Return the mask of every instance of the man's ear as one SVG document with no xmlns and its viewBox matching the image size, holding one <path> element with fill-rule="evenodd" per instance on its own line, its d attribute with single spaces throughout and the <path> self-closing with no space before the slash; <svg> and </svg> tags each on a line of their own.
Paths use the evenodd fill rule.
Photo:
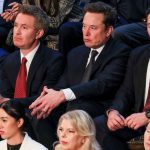
<svg viewBox="0 0 150 150">
<path fill-rule="evenodd" d="M 40 39 L 44 34 L 44 30 L 43 29 L 39 29 L 36 34 L 36 39 Z"/>
<path fill-rule="evenodd" d="M 113 26 L 109 26 L 107 29 L 106 33 L 106 37 L 108 37 L 112 34 L 113 30 Z"/>
</svg>

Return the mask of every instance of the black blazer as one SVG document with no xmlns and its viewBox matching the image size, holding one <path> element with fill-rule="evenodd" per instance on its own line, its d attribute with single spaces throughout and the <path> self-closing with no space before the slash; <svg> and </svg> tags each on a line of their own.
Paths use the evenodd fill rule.
<svg viewBox="0 0 150 150">
<path fill-rule="evenodd" d="M 126 65 L 128 58 L 130 50 L 127 46 L 122 43 L 119 42 L 112 39 L 110 39 L 106 44 L 101 53 L 98 57 L 95 63 L 90 80 L 89 82 L 85 83 L 81 83 L 81 82 L 86 66 L 90 51 L 90 48 L 88 48 L 84 45 L 78 47 L 73 49 L 68 55 L 67 61 L 67 65 L 63 74 L 60 80 L 56 86 L 56 88 L 62 89 L 65 88 L 71 88 L 75 95 L 78 100 L 86 100 L 85 103 L 87 103 L 91 101 L 96 101 L 97 105 L 99 103 L 106 105 L 108 105 L 111 101 L 120 85 L 124 77 L 124 74 L 126 70 Z"/>
<path fill-rule="evenodd" d="M 58 52 L 50 49 L 41 44 L 37 51 L 32 61 L 31 65 L 29 69 L 27 80 L 27 95 L 28 97 L 37 95 L 38 93 L 39 95 L 44 85 L 46 85 L 52 88 L 53 88 L 56 83 L 58 80 L 63 70 L 64 63 L 62 55 Z M 13 98 L 14 94 L 14 91 L 16 80 L 18 73 L 20 65 L 20 52 L 18 51 L 16 51 L 11 54 L 8 55 L 4 61 L 3 66 L 0 88 L 0 93 L 5 97 Z"/>
<path fill-rule="evenodd" d="M 128 67 L 128 68 L 125 79 L 115 98 L 112 108 L 117 110 L 124 115 L 128 115 L 132 113 L 141 112 L 143 111 L 144 102 L 145 90 L 146 79 L 147 67 L 150 57 L 150 44 L 146 45 L 145 45 L 134 50 L 129 60 Z"/>
</svg>

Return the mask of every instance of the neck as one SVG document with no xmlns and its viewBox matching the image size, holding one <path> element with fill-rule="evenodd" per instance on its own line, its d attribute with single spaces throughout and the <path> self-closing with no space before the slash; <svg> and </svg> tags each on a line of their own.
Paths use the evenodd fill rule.
<svg viewBox="0 0 150 150">
<path fill-rule="evenodd" d="M 20 48 L 20 52 L 25 56 L 29 53 L 35 48 L 36 48 L 36 47 L 39 43 L 38 41 L 37 43 L 32 46 L 33 47 L 27 48 Z"/>
<path fill-rule="evenodd" d="M 22 143 L 24 138 L 24 137 L 23 133 L 19 132 L 17 133 L 13 136 L 8 139 L 7 138 L 7 143 L 10 145 L 17 145 Z"/>
</svg>

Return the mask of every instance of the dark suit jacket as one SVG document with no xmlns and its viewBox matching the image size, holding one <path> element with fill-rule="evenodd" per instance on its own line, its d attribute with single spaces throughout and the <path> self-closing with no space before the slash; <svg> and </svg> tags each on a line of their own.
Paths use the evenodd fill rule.
<svg viewBox="0 0 150 150">
<path fill-rule="evenodd" d="M 121 83 L 123 79 L 126 68 L 126 65 L 128 57 L 130 50 L 127 46 L 123 44 L 118 41 L 114 41 L 113 39 L 110 39 L 106 44 L 100 55 L 98 57 L 94 65 L 90 81 L 86 83 L 81 83 L 82 78 L 85 70 L 90 51 L 90 48 L 88 48 L 84 45 L 78 47 L 73 49 L 68 55 L 67 64 L 67 66 L 60 80 L 56 86 L 56 88 L 62 89 L 65 88 L 71 88 L 75 95 L 78 100 L 75 100 L 68 103 L 73 103 L 73 107 L 74 106 L 80 101 L 81 102 L 77 107 L 82 104 L 83 104 L 85 108 L 88 104 L 89 107 L 92 102 L 95 108 L 99 105 L 102 106 L 107 107 L 110 103 Z"/>
<path fill-rule="evenodd" d="M 64 64 L 62 55 L 58 52 L 50 49 L 41 44 L 35 55 L 32 61 L 31 65 L 29 69 L 27 80 L 27 95 L 28 97 L 37 95 L 38 93 L 39 95 L 44 85 L 46 85 L 53 88 L 56 83 L 58 80 L 63 70 L 63 68 Z M 11 54 L 8 55 L 4 61 L 3 66 L 1 82 L 0 87 L 0 93 L 5 97 L 13 98 L 14 94 L 14 91 L 16 80 L 18 73 L 20 65 L 20 52 L 18 51 L 16 51 Z"/>
<path fill-rule="evenodd" d="M 111 1 L 116 1 L 116 7 L 118 14 L 129 22 L 129 23 L 134 22 L 141 22 L 143 18 L 147 17 L 145 15 L 146 11 L 150 5 L 150 0 L 136 0 L 136 4 L 134 0 L 113 0 Z"/>
<path fill-rule="evenodd" d="M 122 114 L 126 116 L 127 116 L 132 113 L 141 112 L 143 111 L 144 102 L 145 88 L 146 80 L 147 66 L 149 61 L 150 55 L 150 44 L 143 46 L 134 50 L 132 55 L 131 56 L 130 60 L 129 58 L 128 68 L 125 79 L 121 87 L 117 93 L 115 100 L 112 106 L 112 108 L 117 110 Z"/>
</svg>

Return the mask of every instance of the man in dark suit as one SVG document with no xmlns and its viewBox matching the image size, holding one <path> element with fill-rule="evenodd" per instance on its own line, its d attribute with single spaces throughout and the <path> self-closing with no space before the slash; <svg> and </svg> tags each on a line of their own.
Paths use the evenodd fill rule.
<svg viewBox="0 0 150 150">
<path fill-rule="evenodd" d="M 62 55 L 58 52 L 50 49 L 44 46 L 40 40 L 42 36 L 46 33 L 48 29 L 47 24 L 47 17 L 45 13 L 36 7 L 28 7 L 26 6 L 21 9 L 19 14 L 18 14 L 14 23 L 13 38 L 14 45 L 21 49 L 18 51 L 14 52 L 6 57 L 5 61 L 3 62 L 1 83 L 0 86 L 0 92 L 3 97 L 8 98 L 13 98 L 14 96 L 15 86 L 18 73 L 21 62 L 21 60 L 24 56 L 27 60 L 26 66 L 27 72 L 26 85 L 26 96 L 29 97 L 34 96 L 41 93 L 39 92 L 41 92 L 44 85 L 47 85 L 51 87 L 54 87 L 60 75 L 63 70 L 63 59 Z"/>
<path fill-rule="evenodd" d="M 113 26 L 115 22 L 116 14 L 115 10 L 108 5 L 101 2 L 88 4 L 85 10 L 86 12 L 83 21 L 83 28 L 84 42 L 85 44 L 74 49 L 69 53 L 67 60 L 67 64 L 64 72 L 55 89 L 49 89 L 45 88 L 41 95 L 38 99 L 34 101 L 30 107 L 31 111 L 33 108 L 32 115 L 37 115 L 37 118 L 44 118 L 48 116 L 47 118 L 39 121 L 38 128 L 39 137 L 46 141 L 49 145 L 52 144 L 55 139 L 56 134 L 55 133 L 56 125 L 61 113 L 57 114 L 61 109 L 63 114 L 66 110 L 61 108 L 67 104 L 67 111 L 73 109 L 81 109 L 86 111 L 93 117 L 103 114 L 105 110 L 109 105 L 116 91 L 121 83 L 122 82 L 130 49 L 125 45 L 123 45 L 117 41 L 115 41 L 111 38 L 111 34 L 113 30 Z M 91 61 L 92 53 L 97 50 L 98 55 L 93 61 L 95 61 L 89 78 L 85 81 L 86 74 L 85 73 Z"/>
<path fill-rule="evenodd" d="M 128 67 L 125 79 L 123 83 L 123 84 L 119 90 L 111 107 L 107 111 L 107 117 L 101 116 L 96 118 L 95 121 L 97 128 L 98 138 L 104 150 L 125 150 L 129 149 L 126 141 L 130 140 L 132 138 L 143 134 L 145 130 L 145 126 L 148 124 L 150 117 L 150 107 L 149 103 L 150 97 L 150 90 L 149 86 L 150 74 L 150 44 L 143 46 L 134 50 L 129 61 Z M 148 33 L 150 36 L 150 9 L 148 9 L 147 14 L 147 25 Z"/>
<path fill-rule="evenodd" d="M 118 5 L 117 9 L 119 14 L 120 14 L 120 21 L 121 19 L 124 23 L 124 25 L 116 28 L 113 33 L 113 38 L 118 39 L 130 46 L 131 48 L 135 48 L 139 46 L 141 46 L 145 44 L 148 44 L 150 41 L 149 35 L 147 34 L 146 27 L 145 15 L 146 11 L 150 5 L 150 0 L 137 0 L 135 5 L 135 1 L 133 0 L 118 0 L 120 1 L 115 0 Z"/>
<path fill-rule="evenodd" d="M 20 49 L 19 51 L 16 51 L 6 57 L 3 63 L 2 68 L 2 72 L 0 82 L 0 92 L 1 96 L 0 101 L 1 102 L 10 98 L 23 98 L 18 101 L 29 101 L 25 98 L 29 97 L 33 97 L 40 94 L 42 90 L 44 85 L 46 85 L 53 88 L 60 76 L 63 70 L 64 63 L 62 55 L 58 52 L 50 49 L 44 46 L 40 40 L 43 35 L 47 32 L 48 28 L 47 23 L 48 25 L 47 15 L 39 8 L 35 6 L 31 6 L 25 5 L 19 11 L 19 13 L 16 18 L 14 24 L 13 35 L 13 39 L 14 45 Z M 17 91 L 16 89 L 21 89 L 21 80 L 19 83 L 19 87 L 17 88 L 18 78 L 20 70 L 21 63 L 24 57 L 27 60 L 26 65 L 26 72 L 27 74 L 26 79 L 26 83 L 25 96 L 18 97 Z M 27 111 L 28 116 L 31 120 L 30 121 L 35 129 L 36 120 L 31 117 L 28 110 Z M 33 135 L 31 131 L 30 128 L 31 135 Z"/>
</svg>

